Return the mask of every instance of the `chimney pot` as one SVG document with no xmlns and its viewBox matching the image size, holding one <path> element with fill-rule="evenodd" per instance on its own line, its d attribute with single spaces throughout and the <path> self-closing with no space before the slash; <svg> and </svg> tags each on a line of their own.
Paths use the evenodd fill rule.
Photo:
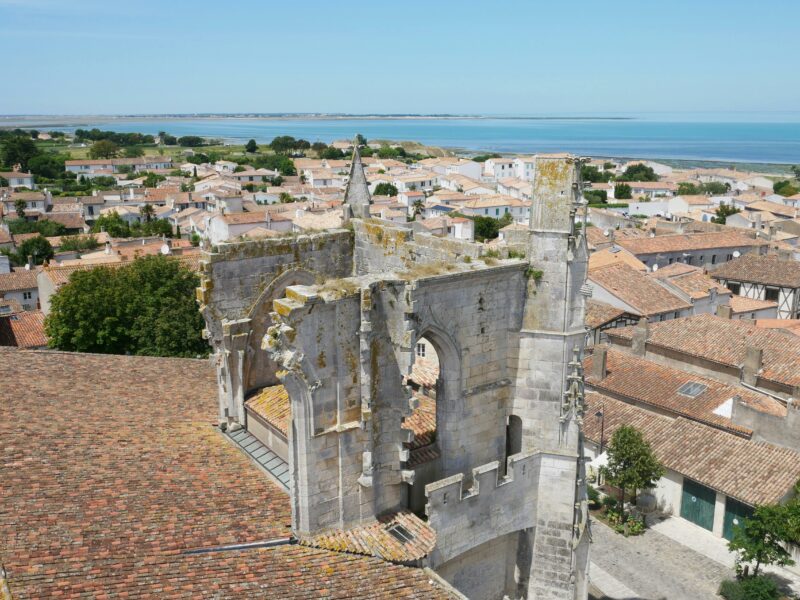
<svg viewBox="0 0 800 600">
<path fill-rule="evenodd" d="M 605 345 L 599 345 L 594 348 L 592 360 L 592 364 L 591 377 L 596 381 L 602 381 L 605 377 L 607 373 L 607 359 L 608 347 Z"/>
</svg>

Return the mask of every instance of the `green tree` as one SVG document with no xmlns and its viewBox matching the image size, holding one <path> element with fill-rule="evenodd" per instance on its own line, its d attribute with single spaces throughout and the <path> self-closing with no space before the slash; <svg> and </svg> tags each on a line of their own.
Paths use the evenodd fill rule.
<svg viewBox="0 0 800 600">
<path fill-rule="evenodd" d="M 295 198 L 290 194 L 286 192 L 281 192 L 279 195 L 279 202 L 283 204 L 284 203 L 291 203 L 295 202 Z"/>
<path fill-rule="evenodd" d="M 47 219 L 43 219 L 36 221 L 28 221 L 24 219 L 18 218 L 7 221 L 10 233 L 17 235 L 19 234 L 38 233 L 45 237 L 59 236 L 66 233 L 66 228 L 60 223 Z"/>
<path fill-rule="evenodd" d="M 8 187 L 9 185 L 9 181 L 5 178 L 1 176 L 0 177 L 0 187 Z"/>
<path fill-rule="evenodd" d="M 99 245 L 99 243 L 94 235 L 75 235 L 62 237 L 60 245 L 60 251 L 75 251 L 79 252 L 83 251 L 96 249 Z"/>
<path fill-rule="evenodd" d="M 793 173 L 795 178 L 799 180 L 800 180 L 800 165 L 795 165 L 791 167 L 792 174 Z"/>
<path fill-rule="evenodd" d="M 69 156 L 58 154 L 49 154 L 38 154 L 30 159 L 28 165 L 28 169 L 34 174 L 40 177 L 51 179 L 55 179 L 62 178 L 65 173 L 65 161 Z"/>
<path fill-rule="evenodd" d="M 249 153 L 254 153 L 256 152 L 258 148 L 255 140 L 254 139 L 250 139 L 247 143 L 245 147 L 245 151 Z"/>
<path fill-rule="evenodd" d="M 472 158 L 471 160 L 477 162 L 484 162 L 489 159 L 492 158 L 501 158 L 501 155 L 496 153 L 492 153 L 488 154 L 484 154 L 478 155 Z"/>
<path fill-rule="evenodd" d="M 740 209 L 725 203 L 720 203 L 715 212 L 716 216 L 712 218 L 712 222 L 723 225 L 726 224 L 727 217 L 740 212 Z"/>
<path fill-rule="evenodd" d="M 701 192 L 713 195 L 722 195 L 728 193 L 730 189 L 730 185 L 726 183 L 724 184 L 720 182 L 713 181 L 704 183 L 701 186 Z"/>
<path fill-rule="evenodd" d="M 25 219 L 26 214 L 25 212 L 26 206 L 26 202 L 21 199 L 17 199 L 14 204 L 16 213 L 19 219 Z"/>
<path fill-rule="evenodd" d="M 181 136 L 177 141 L 180 146 L 189 147 L 198 147 L 204 145 L 205 142 L 203 138 L 198 136 Z"/>
<path fill-rule="evenodd" d="M 664 473 L 664 469 L 655 456 L 650 445 L 636 428 L 628 425 L 623 425 L 614 432 L 607 450 L 608 461 L 604 471 L 607 482 L 620 489 L 619 505 L 623 523 L 626 519 L 624 501 L 626 489 L 635 495 L 637 491 L 653 487 Z"/>
<path fill-rule="evenodd" d="M 145 187 L 152 188 L 157 187 L 158 183 L 166 180 L 165 176 L 151 172 L 147 172 L 147 174 L 145 175 L 143 183 Z"/>
<path fill-rule="evenodd" d="M 501 227 L 499 220 L 486 216 L 477 216 L 472 218 L 474 225 L 474 233 L 476 241 L 482 242 L 483 241 L 497 238 Z"/>
<path fill-rule="evenodd" d="M 38 265 L 43 263 L 46 260 L 52 259 L 54 255 L 54 251 L 52 246 L 48 240 L 41 236 L 37 236 L 32 238 L 27 239 L 19 245 L 16 253 L 17 257 L 16 263 L 19 265 L 26 264 L 28 257 L 32 257 L 34 264 Z"/>
<path fill-rule="evenodd" d="M 109 213 L 101 215 L 94 221 L 91 229 L 92 233 L 98 233 L 104 231 L 112 237 L 130 237 L 130 228 L 127 222 L 114 210 Z"/>
<path fill-rule="evenodd" d="M 356 135 L 356 144 L 360 146 L 366 146 L 368 143 L 367 138 L 361 134 L 360 133 Z"/>
<path fill-rule="evenodd" d="M 608 182 L 612 177 L 612 173 L 605 171 L 601 171 L 595 166 L 585 164 L 581 166 L 581 177 L 582 181 L 595 183 Z"/>
<path fill-rule="evenodd" d="M 397 196 L 398 192 L 397 188 L 393 184 L 385 182 L 380 182 L 376 187 L 374 191 L 374 195 L 391 196 Z"/>
<path fill-rule="evenodd" d="M 412 203 L 412 207 L 414 219 L 415 217 L 423 212 L 425 207 L 424 203 L 421 199 L 417 199 Z"/>
<path fill-rule="evenodd" d="M 343 159 L 346 155 L 340 150 L 332 146 L 329 146 L 322 151 L 319 156 L 322 159 L 327 159 L 329 160 L 334 159 Z"/>
<path fill-rule="evenodd" d="M 659 178 L 652 168 L 642 163 L 638 163 L 629 166 L 617 179 L 619 181 L 658 181 Z"/>
<path fill-rule="evenodd" d="M 729 549 L 737 553 L 737 572 L 741 572 L 742 563 L 753 563 L 753 576 L 757 576 L 762 565 L 772 565 L 789 566 L 795 564 L 785 546 L 788 542 L 797 542 L 797 526 L 800 519 L 800 503 L 795 501 L 784 505 L 767 505 L 756 507 L 753 515 L 745 519 L 738 527 L 734 528 L 732 540 L 728 543 Z"/>
<path fill-rule="evenodd" d="M 800 189 L 789 180 L 783 180 L 774 183 L 773 188 L 774 193 L 781 195 L 785 197 L 792 196 L 796 194 L 800 193 Z"/>
<path fill-rule="evenodd" d="M 141 216 L 145 219 L 146 222 L 150 222 L 155 214 L 155 209 L 150 203 L 146 203 L 142 206 L 141 206 L 139 211 Z"/>
<path fill-rule="evenodd" d="M 202 336 L 203 321 L 195 301 L 195 289 L 199 282 L 198 277 L 175 260 L 164 256 L 138 258 L 129 265 L 117 268 L 104 267 L 74 273 L 69 282 L 52 297 L 51 310 L 45 325 L 51 347 L 69 351 L 166 356 L 190 357 L 207 354 L 208 347 Z"/>
<path fill-rule="evenodd" d="M 93 143 L 89 150 L 89 156 L 93 159 L 107 159 L 116 157 L 119 151 L 119 146 L 113 141 L 102 139 L 104 140 L 99 140 Z"/>
<path fill-rule="evenodd" d="M 607 203 L 607 190 L 590 190 L 584 190 L 583 194 L 586 200 L 590 203 Z"/>
<path fill-rule="evenodd" d="M 139 146 L 131 146 L 124 148 L 123 154 L 127 158 L 135 158 L 139 157 L 144 156 L 144 150 Z"/>
<path fill-rule="evenodd" d="M 39 154 L 39 151 L 32 139 L 28 136 L 18 135 L 12 135 L 5 138 L 2 145 L 2 162 L 10 167 L 19 164 L 23 170 L 27 171 L 31 159 Z"/>
<path fill-rule="evenodd" d="M 617 183 L 614 188 L 614 196 L 616 200 L 632 199 L 632 190 L 631 186 L 626 183 Z"/>
<path fill-rule="evenodd" d="M 678 188 L 677 192 L 679 196 L 692 195 L 697 195 L 701 193 L 701 189 L 693 183 L 689 182 L 682 182 L 678 184 Z"/>
</svg>

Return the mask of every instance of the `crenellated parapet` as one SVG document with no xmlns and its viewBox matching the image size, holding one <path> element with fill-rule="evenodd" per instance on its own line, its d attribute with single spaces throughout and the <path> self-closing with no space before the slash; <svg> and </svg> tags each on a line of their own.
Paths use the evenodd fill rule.
<svg viewBox="0 0 800 600">
<path fill-rule="evenodd" d="M 434 567 L 492 539 L 514 532 L 534 527 L 537 519 L 537 504 L 542 456 L 539 452 L 509 456 L 506 475 L 501 474 L 499 461 L 495 461 L 473 469 L 471 487 L 464 488 L 464 475 L 460 473 L 427 485 L 424 490 L 427 498 L 426 513 L 430 523 L 437 533 L 437 545 L 431 556 L 431 562 Z"/>
</svg>

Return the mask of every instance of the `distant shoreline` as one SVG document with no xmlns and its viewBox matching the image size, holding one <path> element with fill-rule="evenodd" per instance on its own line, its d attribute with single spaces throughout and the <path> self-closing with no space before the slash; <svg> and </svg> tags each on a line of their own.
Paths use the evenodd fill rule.
<svg viewBox="0 0 800 600">
<path fill-rule="evenodd" d="M 510 116 L 435 114 L 384 114 L 294 113 L 211 113 L 185 114 L 70 115 L 0 115 L 0 129 L 23 127 L 45 126 L 52 127 L 68 127 L 95 122 L 109 122 L 151 120 L 155 121 L 168 119 L 175 120 L 311 120 L 327 121 L 350 120 L 513 120 L 548 121 L 634 121 L 637 117 L 621 116 Z"/>
</svg>

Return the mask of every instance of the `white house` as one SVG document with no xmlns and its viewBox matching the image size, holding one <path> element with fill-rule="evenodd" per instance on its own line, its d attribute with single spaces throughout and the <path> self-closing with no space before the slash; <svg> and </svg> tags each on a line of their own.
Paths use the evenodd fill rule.
<svg viewBox="0 0 800 600">
<path fill-rule="evenodd" d="M 0 178 L 4 179 L 8 181 L 8 186 L 15 189 L 17 188 L 24 187 L 33 190 L 35 189 L 34 176 L 30 173 L 26 173 L 19 171 L 12 171 L 10 172 L 0 172 Z"/>
<path fill-rule="evenodd" d="M 489 158 L 484 163 L 484 173 L 496 179 L 511 177 L 515 176 L 515 164 L 513 158 Z"/>
</svg>

